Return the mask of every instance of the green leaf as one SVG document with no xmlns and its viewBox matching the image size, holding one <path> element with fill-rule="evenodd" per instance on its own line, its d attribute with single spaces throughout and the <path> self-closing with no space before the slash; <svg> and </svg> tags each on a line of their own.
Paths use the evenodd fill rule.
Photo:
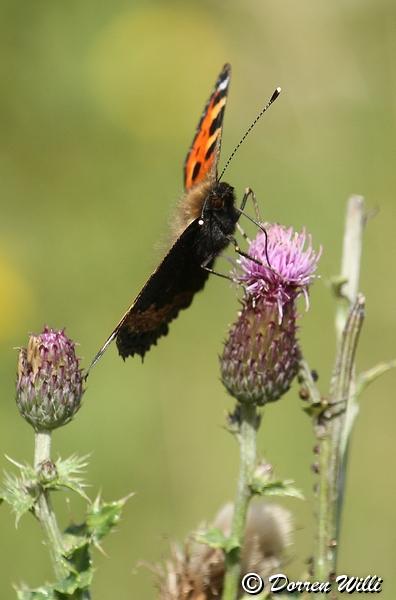
<svg viewBox="0 0 396 600">
<path fill-rule="evenodd" d="M 392 360 L 387 362 L 383 362 L 378 364 L 364 372 L 360 373 L 356 381 L 356 389 L 355 394 L 357 398 L 371 383 L 372 383 L 388 371 L 396 367 L 396 360 Z"/>
<path fill-rule="evenodd" d="M 114 528 L 119 522 L 124 505 L 131 495 L 118 501 L 114 501 L 109 503 L 102 502 L 99 496 L 96 499 L 90 508 L 87 514 L 87 519 L 86 523 L 88 531 L 94 542 L 96 544 Z"/>
<path fill-rule="evenodd" d="M 98 497 L 93 504 L 89 503 L 86 519 L 83 523 L 70 525 L 65 531 L 62 539 L 65 550 L 63 557 L 63 563 L 68 572 L 67 577 L 55 583 L 32 590 L 25 587 L 17 590 L 18 600 L 89 600 L 90 596 L 89 591 L 92 581 L 94 572 L 91 554 L 93 545 L 100 547 L 98 542 L 113 529 L 119 521 L 123 507 L 129 497 L 120 500 L 115 502 L 105 503 Z M 75 456 L 67 461 L 58 461 L 57 468 L 60 464 L 60 469 L 53 480 L 48 481 L 50 489 L 57 489 L 62 483 L 62 478 L 70 478 L 70 474 L 76 473 L 76 467 Z M 76 460 L 82 466 L 81 458 Z M 44 481 L 41 485 L 45 487 Z"/>
<path fill-rule="evenodd" d="M 34 590 L 30 589 L 24 587 L 16 590 L 18 600 L 89 600 L 90 598 L 89 590 L 87 588 L 81 589 L 77 589 L 71 593 L 59 591 L 52 585 L 46 585 L 48 586 L 43 586 Z"/>
<path fill-rule="evenodd" d="M 94 569 L 91 567 L 89 570 L 78 573 L 72 573 L 66 578 L 54 586 L 54 592 L 60 594 L 62 597 L 66 596 L 67 598 L 71 597 L 75 598 L 77 593 L 88 589 L 92 583 Z"/>
<path fill-rule="evenodd" d="M 9 504 L 16 516 L 16 526 L 17 526 L 21 517 L 27 512 L 32 510 L 39 494 L 39 490 L 37 484 L 37 480 L 27 476 L 31 473 L 21 470 L 21 477 L 5 472 L 3 486 L 0 492 L 1 499 Z"/>
<path fill-rule="evenodd" d="M 91 542 L 89 539 L 81 540 L 81 544 L 75 544 L 73 548 L 64 554 L 67 561 L 69 569 L 73 572 L 80 575 L 87 572 L 91 570 L 92 566 L 92 560 L 91 556 L 90 547 Z"/>
<path fill-rule="evenodd" d="M 11 507 L 16 516 L 16 526 L 23 515 L 33 509 L 35 503 L 39 494 L 39 489 L 37 476 L 33 467 L 27 463 L 23 464 L 19 463 L 6 455 L 7 460 L 19 469 L 19 476 L 5 472 L 4 477 L 3 485 L 0 491 L 0 496 L 1 500 L 7 502 Z"/>
<path fill-rule="evenodd" d="M 89 540 L 89 536 L 87 528 L 85 521 L 84 523 L 77 525 L 73 524 L 68 527 L 65 531 L 63 535 L 63 542 L 65 549 L 65 557 L 71 556 L 74 551 L 84 546 Z"/>
<path fill-rule="evenodd" d="M 43 487 L 53 490 L 57 490 L 65 488 L 75 492 L 89 502 L 91 501 L 83 489 L 87 486 L 86 485 L 81 475 L 85 470 L 88 464 L 87 456 L 79 457 L 77 455 L 73 455 L 63 460 L 59 458 L 55 463 L 57 473 L 57 477 L 53 480 L 47 483 L 43 482 Z"/>
<path fill-rule="evenodd" d="M 269 480 L 261 479 L 258 477 L 254 477 L 251 486 L 252 493 L 262 496 L 287 496 L 304 499 L 302 492 L 295 487 L 293 480 Z"/>
<path fill-rule="evenodd" d="M 217 528 L 212 528 L 205 531 L 198 532 L 195 536 L 197 542 L 208 546 L 215 549 L 220 549 L 228 554 L 240 547 L 240 545 L 237 539 L 232 537 L 227 538 L 221 530 Z"/>
<path fill-rule="evenodd" d="M 18 600 L 59 600 L 59 598 L 54 591 L 50 586 L 45 586 L 47 587 L 42 587 L 35 590 L 31 590 L 26 588 L 17 589 L 17 596 Z"/>
<path fill-rule="evenodd" d="M 217 528 L 213 528 L 208 530 L 197 533 L 195 537 L 198 543 L 201 543 L 207 545 L 212 548 L 217 549 L 221 549 L 226 550 L 228 542 L 227 538 L 221 530 Z"/>
<path fill-rule="evenodd" d="M 23 600 L 82 600 L 89 597 L 88 590 L 92 582 L 94 571 L 90 554 L 90 543 L 87 539 L 84 543 L 69 552 L 65 555 L 65 563 L 70 570 L 68 576 L 56 583 L 41 587 L 35 590 L 24 588 L 17 590 L 18 599 Z"/>
</svg>

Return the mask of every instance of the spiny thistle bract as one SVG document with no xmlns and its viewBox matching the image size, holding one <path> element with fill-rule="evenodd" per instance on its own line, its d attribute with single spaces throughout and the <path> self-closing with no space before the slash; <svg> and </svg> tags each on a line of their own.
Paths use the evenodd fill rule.
<svg viewBox="0 0 396 600">
<path fill-rule="evenodd" d="M 288 390 L 297 373 L 301 353 L 296 335 L 297 329 L 296 321 L 297 317 L 296 298 L 303 293 L 308 303 L 308 289 L 313 280 L 320 254 L 314 251 L 311 244 L 311 237 L 280 225 L 266 225 L 268 243 L 264 232 L 260 231 L 249 247 L 249 255 L 258 260 L 260 264 L 244 257 L 239 262 L 241 270 L 233 275 L 245 288 L 245 293 L 237 320 L 232 326 L 220 360 L 222 381 L 229 393 L 239 401 L 254 403 L 260 405 L 276 400 Z"/>
<path fill-rule="evenodd" d="M 83 391 L 83 376 L 82 371 L 79 367 L 79 360 L 76 356 L 74 342 L 65 335 L 64 330 L 58 331 L 45 327 L 41 334 L 30 336 L 27 348 L 21 348 L 19 352 L 16 401 L 21 414 L 32 426 L 36 431 L 51 430 L 66 424 L 71 420 L 80 407 Z"/>
</svg>

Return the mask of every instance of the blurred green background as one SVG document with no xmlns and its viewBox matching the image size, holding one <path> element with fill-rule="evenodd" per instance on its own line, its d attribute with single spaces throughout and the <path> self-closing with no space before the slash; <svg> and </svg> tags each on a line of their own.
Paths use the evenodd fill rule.
<svg viewBox="0 0 396 600">
<path fill-rule="evenodd" d="M 321 279 L 312 290 L 311 311 L 302 318 L 301 338 L 308 361 L 319 371 L 322 388 L 326 391 L 334 352 L 333 303 L 326 281 L 338 271 L 345 203 L 349 193 L 362 193 L 379 212 L 366 231 L 361 288 L 367 296 L 367 315 L 358 355 L 359 369 L 395 355 L 395 277 L 396 235 L 395 103 L 396 7 L 393 0 L 308 1 L 206 0 L 183 2 L 77 2 L 1 0 L 0 9 L 0 179 L 1 183 L 0 252 L 1 433 L 0 467 L 6 467 L 5 453 L 20 461 L 32 459 L 33 433 L 18 415 L 14 401 L 16 346 L 25 345 L 28 331 L 38 332 L 45 323 L 61 328 L 80 343 L 79 352 L 86 366 L 157 262 L 172 208 L 182 189 L 182 163 L 204 103 L 224 61 L 233 63 L 233 79 L 225 122 L 222 155 L 223 162 L 276 85 L 283 86 L 282 96 L 253 132 L 230 167 L 226 177 L 240 196 L 247 184 L 255 188 L 266 219 L 309 229 L 316 245 L 325 247 L 320 267 Z M 212 277 L 205 290 L 171 327 L 171 334 L 148 354 L 143 365 L 137 358 L 123 364 L 113 346 L 91 375 L 83 408 L 74 422 L 54 435 L 55 454 L 92 453 L 88 477 L 93 495 L 100 489 L 107 500 L 135 491 L 118 531 L 105 542 L 107 557 L 96 554 L 97 571 L 93 590 L 95 599 L 156 598 L 151 572 L 137 566 L 140 561 L 156 563 L 168 555 L 169 539 L 181 539 L 234 495 L 238 448 L 223 428 L 225 411 L 233 406 L 219 382 L 217 354 L 237 308 L 235 293 L 224 281 Z M 362 576 L 375 573 L 385 579 L 383 598 L 394 598 L 396 548 L 395 375 L 391 372 L 367 391 L 353 441 L 346 497 L 339 571 Z M 279 476 L 295 478 L 308 500 L 289 503 L 295 515 L 295 536 L 290 573 L 299 576 L 312 549 L 313 515 L 312 433 L 295 389 L 266 411 L 259 442 L 260 452 L 272 461 Z M 0 595 L 3 600 L 14 598 L 12 583 L 40 584 L 52 575 L 37 523 L 27 516 L 16 531 L 7 507 L 0 507 Z M 69 505 L 60 497 L 57 504 L 63 522 L 81 517 L 82 505 L 73 497 Z"/>
</svg>

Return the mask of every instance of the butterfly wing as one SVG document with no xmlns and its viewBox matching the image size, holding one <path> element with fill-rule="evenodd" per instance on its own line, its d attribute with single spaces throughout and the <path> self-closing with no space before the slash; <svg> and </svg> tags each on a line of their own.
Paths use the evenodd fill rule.
<svg viewBox="0 0 396 600">
<path fill-rule="evenodd" d="M 119 352 L 123 358 L 137 354 L 144 356 L 151 346 L 157 342 L 158 338 L 167 334 L 169 323 L 178 316 L 179 311 L 189 306 L 196 292 L 203 288 L 209 273 L 201 267 L 202 261 L 197 257 L 196 248 L 200 233 L 199 219 L 194 219 L 182 232 L 158 267 L 151 276 L 134 302 L 124 315 L 95 357 L 86 373 L 86 377 L 112 341 L 116 338 Z M 200 119 L 194 139 L 186 158 L 184 168 L 184 186 L 186 192 L 190 191 L 195 185 L 208 178 L 216 179 L 218 158 L 220 149 L 223 120 L 231 73 L 230 65 L 226 64 L 219 75 L 212 93 Z M 212 261 L 206 265 L 211 267 Z"/>
<path fill-rule="evenodd" d="M 201 267 L 201 261 L 197 256 L 196 247 L 200 232 L 200 224 L 196 219 L 185 230 L 173 245 L 160 264 L 151 276 L 134 302 L 128 310 L 91 363 L 90 370 L 102 355 L 110 343 L 116 338 L 119 353 L 124 358 L 138 354 L 143 357 L 152 345 L 156 343 L 159 337 L 167 335 L 169 323 L 178 315 L 179 311 L 189 306 L 196 292 L 202 289 L 208 276 L 208 272 Z"/>
<path fill-rule="evenodd" d="M 193 186 L 202 181 L 209 175 L 216 179 L 218 158 L 220 149 L 223 119 L 231 75 L 231 65 L 225 64 L 217 80 L 213 91 L 205 107 L 197 128 L 195 136 L 186 158 L 184 166 L 184 186 L 186 191 L 189 191 Z"/>
</svg>

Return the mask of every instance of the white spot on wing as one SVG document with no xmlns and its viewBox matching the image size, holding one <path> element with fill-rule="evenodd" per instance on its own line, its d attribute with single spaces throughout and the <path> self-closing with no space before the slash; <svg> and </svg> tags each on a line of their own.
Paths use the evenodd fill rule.
<svg viewBox="0 0 396 600">
<path fill-rule="evenodd" d="M 218 87 L 218 90 L 221 91 L 225 90 L 227 88 L 229 81 L 230 78 L 228 77 L 220 83 Z"/>
</svg>

